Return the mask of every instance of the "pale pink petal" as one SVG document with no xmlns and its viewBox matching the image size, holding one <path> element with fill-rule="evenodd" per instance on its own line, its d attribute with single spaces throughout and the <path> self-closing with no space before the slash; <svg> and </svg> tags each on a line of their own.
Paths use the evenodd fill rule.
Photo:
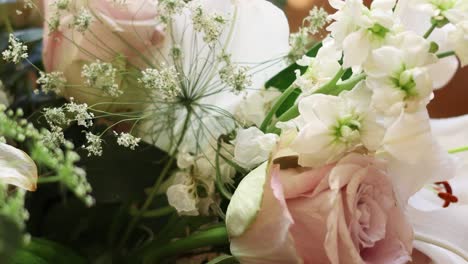
<svg viewBox="0 0 468 264">
<path fill-rule="evenodd" d="M 297 264 L 302 262 L 297 254 L 292 236 L 289 231 L 292 224 L 293 220 L 289 212 L 285 201 L 281 184 L 279 180 L 279 166 L 271 170 L 271 176 L 264 176 L 265 182 L 260 209 L 251 221 L 256 220 L 248 226 L 245 232 L 239 235 L 231 236 L 231 253 L 241 262 L 247 264 L 266 264 L 270 263 L 275 264 Z M 239 207 L 243 205 L 239 204 L 249 199 L 245 197 L 233 197 L 227 213 L 227 219 L 228 231 L 231 224 L 229 219 L 232 211 L 231 207 L 233 202 Z M 242 185 L 237 188 L 243 188 Z M 232 213 L 237 214 L 237 211 Z"/>
</svg>

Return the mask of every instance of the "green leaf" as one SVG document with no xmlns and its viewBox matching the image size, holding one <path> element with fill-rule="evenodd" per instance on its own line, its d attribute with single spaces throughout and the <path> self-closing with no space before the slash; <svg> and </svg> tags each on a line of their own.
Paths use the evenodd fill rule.
<svg viewBox="0 0 468 264">
<path fill-rule="evenodd" d="M 208 262 L 207 264 L 234 264 L 239 263 L 235 258 L 235 257 L 228 255 L 222 255 L 224 256 L 220 256 Z"/>
<path fill-rule="evenodd" d="M 295 71 L 300 70 L 303 74 L 307 67 L 300 66 L 296 63 L 294 63 L 284 69 L 265 83 L 266 88 L 274 87 L 282 91 L 286 90 L 296 79 Z M 321 41 L 312 47 L 306 54 L 307 56 L 312 57 L 316 57 L 318 50 L 322 47 Z"/>
<path fill-rule="evenodd" d="M 84 258 L 78 255 L 70 249 L 57 243 L 43 239 L 33 238 L 31 242 L 27 245 L 18 251 L 13 258 L 11 264 L 23 264 L 27 263 L 29 264 L 34 263 L 40 264 L 44 263 L 51 264 L 61 263 L 74 264 L 86 264 L 87 262 Z"/>
</svg>

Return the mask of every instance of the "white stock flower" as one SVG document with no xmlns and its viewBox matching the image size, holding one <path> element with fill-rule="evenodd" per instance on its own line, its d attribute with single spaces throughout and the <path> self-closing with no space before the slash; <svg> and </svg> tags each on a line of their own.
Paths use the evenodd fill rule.
<svg viewBox="0 0 468 264">
<path fill-rule="evenodd" d="M 299 129 L 299 133 L 296 139 L 291 143 L 291 149 L 299 154 L 299 164 L 302 166 L 318 166 L 336 161 L 340 158 L 347 152 L 363 147 L 370 151 L 374 151 L 379 147 L 383 134 L 383 128 L 378 124 L 375 116 L 369 108 L 370 94 L 363 85 L 360 84 L 350 92 L 342 92 L 339 97 L 329 95 L 317 94 L 302 98 L 299 103 L 300 118 L 302 119 L 303 123 Z"/>
<path fill-rule="evenodd" d="M 423 38 L 411 32 L 404 32 L 397 35 L 392 41 L 395 45 L 382 47 L 372 51 L 371 56 L 364 66 L 364 69 L 368 76 L 366 80 L 366 85 L 373 91 L 372 100 L 372 105 L 379 111 L 389 115 L 399 115 L 401 111 L 414 112 L 419 110 L 427 105 L 431 98 L 433 89 L 432 82 L 427 66 L 437 60 L 436 56 L 429 52 L 430 47 L 430 43 Z"/>
<path fill-rule="evenodd" d="M 395 17 L 393 13 L 393 9 L 395 5 L 395 0 L 379 0 L 373 1 L 369 10 L 362 2 L 362 0 L 348 0 L 344 1 L 338 0 L 334 0 L 329 3 L 338 11 L 330 16 L 335 21 L 327 29 L 332 33 L 330 33 L 337 43 L 342 43 L 344 56 L 343 61 L 343 67 L 350 67 L 359 68 L 366 60 L 371 50 L 382 45 L 386 38 L 393 30 L 395 23 Z"/>
<path fill-rule="evenodd" d="M 265 134 L 260 130 L 256 127 L 249 127 L 251 128 L 243 129 L 239 130 L 235 141 L 234 158 L 235 162 L 242 167 L 247 169 L 251 169 L 268 159 L 271 152 L 275 146 L 279 138 L 276 134 Z"/>
<path fill-rule="evenodd" d="M 424 12 L 428 13 L 431 17 L 441 20 L 445 18 L 452 23 L 455 24 L 468 19 L 468 2 L 465 0 L 410 0 L 410 5 Z"/>
<path fill-rule="evenodd" d="M 240 102 L 237 108 L 236 114 L 236 118 L 244 125 L 253 125 L 260 126 L 266 115 L 274 102 L 281 94 L 281 92 L 274 88 L 267 89 L 262 89 L 257 91 L 251 92 Z"/>
<path fill-rule="evenodd" d="M 452 45 L 456 54 L 460 60 L 462 66 L 464 66 L 468 65 L 468 19 L 457 24 L 455 30 L 452 31 L 448 33 L 449 41 Z"/>
<path fill-rule="evenodd" d="M 20 150 L 9 145 L 4 143 L 0 143 L 0 182 L 4 184 L 10 184 L 31 191 L 35 191 L 38 175 L 37 167 L 34 162 L 27 154 Z"/>
<path fill-rule="evenodd" d="M 410 30 L 421 36 L 423 36 L 431 27 L 431 16 L 426 12 L 420 10 L 412 4 L 411 0 L 399 0 L 395 9 L 395 13 L 405 30 Z M 436 62 L 428 67 L 433 83 L 434 89 L 442 88 L 451 80 L 458 69 L 459 64 L 457 58 L 454 56 L 450 56 L 445 58 L 437 60 Z M 438 46 L 438 52 L 445 52 L 453 49 L 448 41 L 448 32 L 452 30 L 453 25 L 449 24 L 441 28 L 435 28 L 434 30 L 427 39 L 430 41 L 434 41 Z"/>
<path fill-rule="evenodd" d="M 174 178 L 173 185 L 168 188 L 166 193 L 167 195 L 169 205 L 175 208 L 180 215 L 185 215 L 194 216 L 199 215 L 198 206 L 197 208 L 198 199 L 196 195 L 196 187 L 190 178 L 189 174 L 185 172 L 177 172 Z"/>
<path fill-rule="evenodd" d="M 339 61 L 342 55 L 342 51 L 337 48 L 335 41 L 331 38 L 327 38 L 323 41 L 323 45 L 318 52 L 315 58 L 304 55 L 302 59 L 298 60 L 297 64 L 308 67 L 306 71 L 301 75 L 298 69 L 296 72 L 296 79 L 295 84 L 302 90 L 304 94 L 311 94 L 321 86 L 331 80 L 341 68 Z"/>
</svg>

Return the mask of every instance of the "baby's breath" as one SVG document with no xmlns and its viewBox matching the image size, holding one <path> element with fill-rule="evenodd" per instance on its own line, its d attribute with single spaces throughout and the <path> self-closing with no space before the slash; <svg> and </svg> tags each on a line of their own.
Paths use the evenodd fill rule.
<svg viewBox="0 0 468 264">
<path fill-rule="evenodd" d="M 154 92 L 156 96 L 161 98 L 166 101 L 171 101 L 175 99 L 181 93 L 181 89 L 179 84 L 178 73 L 174 66 L 166 66 L 159 70 L 150 68 L 143 71 L 142 76 L 138 81 L 143 84 L 144 88 Z"/>
<path fill-rule="evenodd" d="M 20 41 L 12 34 L 10 34 L 9 37 L 9 42 L 8 49 L 2 52 L 3 58 L 4 60 L 8 62 L 19 63 L 21 59 L 24 59 L 28 57 L 27 50 L 28 52 L 28 47 L 25 45 Z"/>
<path fill-rule="evenodd" d="M 44 92 L 47 93 L 54 92 L 52 93 L 60 94 L 63 88 L 65 87 L 66 81 L 64 74 L 61 72 L 52 72 L 48 73 L 40 72 L 40 76 L 37 80 L 37 83 L 41 85 Z"/>
<path fill-rule="evenodd" d="M 90 132 L 87 132 L 86 135 L 87 145 L 82 146 L 88 151 L 88 156 L 93 156 L 91 155 L 97 156 L 101 156 L 103 152 L 102 144 L 102 140 L 101 137 Z"/>
<path fill-rule="evenodd" d="M 222 30 L 227 21 L 223 16 L 216 14 L 206 14 L 204 10 L 200 5 L 192 9 L 192 20 L 194 28 L 197 32 L 204 32 L 204 38 L 203 38 L 206 43 L 213 43 L 218 40 L 222 32 Z"/>
<path fill-rule="evenodd" d="M 93 113 L 88 112 L 88 107 L 86 103 L 82 104 L 76 104 L 73 100 L 73 98 L 71 98 L 71 102 L 67 104 L 64 105 L 64 107 L 68 113 L 72 114 L 74 116 L 74 120 L 76 120 L 79 126 L 80 125 L 86 127 L 90 127 L 93 125 L 93 121 L 94 115 Z"/>
<path fill-rule="evenodd" d="M 134 136 L 128 133 L 121 132 L 120 134 L 114 131 L 115 136 L 117 136 L 117 141 L 118 145 L 123 146 L 129 148 L 133 150 L 138 146 L 140 141 L 141 141 L 141 138 L 134 137 Z"/>
<path fill-rule="evenodd" d="M 157 10 L 158 8 L 158 14 L 160 14 L 162 22 L 167 23 L 171 21 L 172 17 L 176 14 L 180 13 L 185 6 L 187 4 L 182 0 L 159 0 L 158 3 Z"/>
<path fill-rule="evenodd" d="M 99 61 L 92 63 L 88 65 L 83 65 L 82 75 L 85 79 L 86 85 L 103 91 L 107 95 L 114 97 L 118 97 L 123 93 L 116 82 L 117 69 L 110 63 L 101 62 Z"/>
<path fill-rule="evenodd" d="M 55 5 L 57 9 L 63 10 L 67 9 L 70 2 L 70 0 L 57 0 L 52 4 Z"/>
<path fill-rule="evenodd" d="M 91 24 L 92 20 L 93 22 L 93 17 L 91 13 L 88 9 L 84 8 L 82 8 L 78 13 L 78 14 L 74 16 L 73 23 L 73 25 L 78 32 L 84 32 L 88 29 Z"/>
</svg>

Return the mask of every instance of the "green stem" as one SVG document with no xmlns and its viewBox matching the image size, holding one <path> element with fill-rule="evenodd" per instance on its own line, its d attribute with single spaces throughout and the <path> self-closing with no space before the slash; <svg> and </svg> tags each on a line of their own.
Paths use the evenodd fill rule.
<svg viewBox="0 0 468 264">
<path fill-rule="evenodd" d="M 38 179 L 38 183 L 41 184 L 54 183 L 58 182 L 62 180 L 62 177 L 60 176 L 51 176 L 47 177 L 41 177 Z"/>
<path fill-rule="evenodd" d="M 187 237 L 179 239 L 163 245 L 156 243 L 151 243 L 144 249 L 143 253 L 144 259 L 143 264 L 160 263 L 161 259 L 179 254 L 188 252 L 195 249 L 210 246 L 218 246 L 225 245 L 229 244 L 229 241 L 226 226 L 220 226 L 206 230 L 197 232 Z"/>
<path fill-rule="evenodd" d="M 426 33 L 422 36 L 426 39 L 430 36 L 437 26 L 437 24 L 435 23 L 433 23 Z"/>
<path fill-rule="evenodd" d="M 456 55 L 457 54 L 453 51 L 445 51 L 447 52 L 442 52 L 437 54 L 437 56 L 439 59 L 447 57 Z"/>
<path fill-rule="evenodd" d="M 167 175 L 170 171 L 173 166 L 178 148 L 182 142 L 189 125 L 191 117 L 191 109 L 187 109 L 187 114 L 181 133 L 179 140 L 176 145 L 173 152 L 170 156 L 169 160 L 164 168 L 151 189 L 148 197 L 139 211 L 135 214 L 125 232 L 120 243 L 119 248 L 123 248 L 126 242 L 136 226 L 136 225 L 151 205 L 158 192 L 163 180 Z"/>
<path fill-rule="evenodd" d="M 265 133 L 269 125 L 275 114 L 281 106 L 286 100 L 297 88 L 295 84 L 294 83 L 288 87 L 279 98 L 278 98 L 273 106 L 266 116 L 260 127 L 260 130 L 264 131 Z"/>
<path fill-rule="evenodd" d="M 450 154 L 455 154 L 457 153 L 464 152 L 468 151 L 468 146 L 464 146 L 466 147 L 463 147 L 452 149 L 447 152 Z"/>
<path fill-rule="evenodd" d="M 175 210 L 173 207 L 169 206 L 161 208 L 144 212 L 142 215 L 143 218 L 155 218 L 165 216 L 170 214 L 174 212 Z"/>
<path fill-rule="evenodd" d="M 216 186 L 222 196 L 229 200 L 231 199 L 232 195 L 226 188 L 223 181 L 222 182 L 221 175 L 220 164 L 219 159 L 221 154 L 220 153 L 222 140 L 220 137 L 218 140 L 217 146 L 217 150 L 215 159 L 216 179 Z"/>
<path fill-rule="evenodd" d="M 354 88 L 358 83 L 366 78 L 366 74 L 360 74 L 338 84 L 336 84 L 337 78 L 338 75 L 343 73 L 344 71 L 338 73 L 333 80 L 323 86 L 314 92 L 314 94 L 324 94 L 337 95 L 346 90 L 350 90 Z M 296 103 L 295 105 L 282 114 L 276 121 L 283 122 L 288 121 L 300 115 L 298 108 L 298 106 Z M 275 123 L 268 128 L 267 132 L 272 132 L 276 130 Z M 333 81 L 335 85 L 330 85 Z M 337 79 L 341 78 L 341 76 Z"/>
</svg>

